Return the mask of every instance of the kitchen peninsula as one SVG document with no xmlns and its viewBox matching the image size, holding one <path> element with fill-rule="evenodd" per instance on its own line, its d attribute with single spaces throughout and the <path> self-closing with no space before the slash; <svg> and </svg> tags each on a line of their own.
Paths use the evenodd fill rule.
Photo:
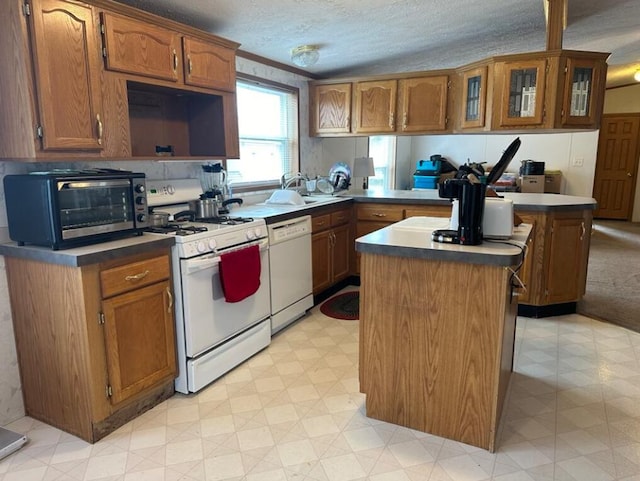
<svg viewBox="0 0 640 481">
<path fill-rule="evenodd" d="M 412 217 L 356 239 L 356 249 L 361 255 L 360 322 L 360 389 L 366 396 L 366 416 L 477 446 L 493 452 L 496 446 L 496 434 L 512 368 L 517 302 L 514 286 L 517 281 L 514 273 L 523 261 L 523 250 L 532 228 L 524 223 L 517 228 L 512 239 L 501 243 L 486 242 L 476 247 L 431 242 L 431 230 L 445 227 L 448 221 L 442 218 Z"/>
</svg>

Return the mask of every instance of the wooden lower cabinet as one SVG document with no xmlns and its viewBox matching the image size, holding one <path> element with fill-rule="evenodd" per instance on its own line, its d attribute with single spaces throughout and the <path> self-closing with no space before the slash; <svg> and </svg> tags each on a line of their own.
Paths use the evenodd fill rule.
<svg viewBox="0 0 640 481">
<path fill-rule="evenodd" d="M 525 287 L 519 291 L 519 303 L 532 306 L 545 306 L 577 302 L 585 293 L 592 218 L 592 210 L 575 210 L 571 211 L 545 212 L 518 212 L 524 223 L 532 224 L 532 233 L 528 243 L 526 255 L 519 276 Z"/>
<path fill-rule="evenodd" d="M 173 394 L 176 371 L 175 336 L 168 250 L 162 249 L 139 255 L 78 267 L 40 262 L 34 260 L 10 257 L 5 258 L 19 366 L 26 414 L 93 443 Z"/>
<path fill-rule="evenodd" d="M 359 379 L 361 392 L 366 395 L 366 412 L 368 417 L 404 426 L 494 451 L 500 419 L 512 369 L 517 301 L 511 294 L 511 272 L 506 266 L 425 259 L 368 253 L 362 254 L 362 271 L 360 293 Z"/>
<path fill-rule="evenodd" d="M 350 272 L 350 263 L 353 250 L 351 223 L 351 207 L 315 215 L 312 219 L 312 259 L 313 281 L 313 295 L 318 294 L 347 277 Z"/>
</svg>

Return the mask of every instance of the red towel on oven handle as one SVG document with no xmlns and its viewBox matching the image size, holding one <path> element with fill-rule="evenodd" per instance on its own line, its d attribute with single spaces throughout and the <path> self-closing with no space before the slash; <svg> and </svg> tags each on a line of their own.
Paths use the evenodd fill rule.
<svg viewBox="0 0 640 481">
<path fill-rule="evenodd" d="M 220 277 L 222 288 L 226 302 L 232 303 L 239 302 L 252 295 L 257 291 L 260 285 L 261 264 L 260 259 L 260 250 L 258 245 L 248 247 L 220 255 Z"/>
</svg>

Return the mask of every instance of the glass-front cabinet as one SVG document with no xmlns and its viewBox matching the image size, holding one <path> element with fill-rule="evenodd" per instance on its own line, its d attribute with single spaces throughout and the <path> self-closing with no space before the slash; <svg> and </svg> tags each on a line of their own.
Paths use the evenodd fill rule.
<svg viewBox="0 0 640 481">
<path fill-rule="evenodd" d="M 562 109 L 560 122 L 562 126 L 576 126 L 591 125 L 597 122 L 598 109 L 596 107 L 598 100 L 597 96 L 601 89 L 599 84 L 601 77 L 601 62 L 591 59 L 585 59 L 567 58 L 564 70 L 565 78 Z"/>
<path fill-rule="evenodd" d="M 486 103 L 488 87 L 487 86 L 487 66 L 475 68 L 461 72 L 462 91 L 462 99 L 460 116 L 460 128 L 464 129 L 481 128 L 485 128 Z"/>
<path fill-rule="evenodd" d="M 546 70 L 547 63 L 546 59 L 508 62 L 503 63 L 502 86 L 502 100 L 500 108 L 500 126 L 504 127 L 533 126 L 541 125 L 544 121 Z"/>
</svg>

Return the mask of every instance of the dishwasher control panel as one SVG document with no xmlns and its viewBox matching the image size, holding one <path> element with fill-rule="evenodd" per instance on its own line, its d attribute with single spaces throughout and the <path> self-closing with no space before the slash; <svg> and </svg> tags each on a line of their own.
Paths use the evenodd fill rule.
<svg viewBox="0 0 640 481">
<path fill-rule="evenodd" d="M 311 234 L 311 216 L 305 216 L 303 217 L 294 219 L 274 224 L 268 226 L 270 243 L 281 242 L 285 240 Z"/>
</svg>

